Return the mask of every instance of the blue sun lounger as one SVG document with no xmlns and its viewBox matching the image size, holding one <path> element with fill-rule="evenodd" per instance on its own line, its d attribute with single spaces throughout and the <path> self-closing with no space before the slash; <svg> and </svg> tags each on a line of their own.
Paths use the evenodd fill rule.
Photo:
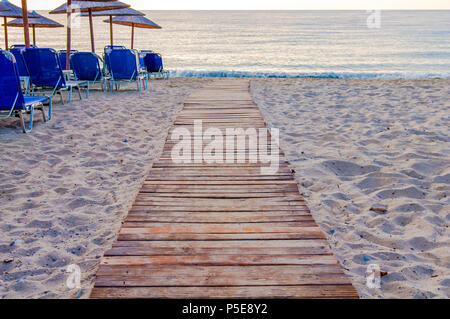
<svg viewBox="0 0 450 319">
<path fill-rule="evenodd" d="M 100 65 L 101 60 L 99 56 L 94 53 L 90 52 L 78 52 L 71 55 L 71 64 L 73 68 L 75 79 L 79 81 L 87 81 L 88 85 L 88 92 L 91 85 L 95 85 L 97 83 L 102 83 L 102 90 L 106 90 L 106 84 L 107 78 L 103 74 L 102 69 Z"/>
<path fill-rule="evenodd" d="M 61 101 L 64 105 L 64 101 L 62 91 L 69 91 L 68 103 L 71 104 L 73 88 L 77 89 L 80 100 L 82 99 L 81 94 L 81 87 L 88 88 L 88 83 L 85 81 L 69 81 L 65 79 L 56 51 L 52 49 L 44 48 L 30 48 L 25 50 L 22 52 L 30 77 L 32 95 L 44 95 L 51 98 L 57 94 L 61 95 Z"/>
<path fill-rule="evenodd" d="M 145 60 L 144 62 L 145 56 L 149 53 L 155 53 L 151 50 L 140 50 L 139 53 L 139 59 L 140 67 L 143 69 L 145 69 Z"/>
<path fill-rule="evenodd" d="M 49 103 L 48 114 L 48 121 L 51 117 L 52 104 L 51 99 L 46 97 L 24 96 L 22 92 L 19 76 L 15 59 L 12 53 L 5 51 L 0 51 L 0 119 L 4 119 L 15 116 L 20 118 L 22 129 L 24 133 L 31 131 L 33 126 L 33 117 L 35 109 L 41 111 L 45 122 L 47 121 L 44 109 L 44 103 Z M 26 128 L 24 118 L 24 114 L 30 114 L 28 130 Z"/>
<path fill-rule="evenodd" d="M 151 75 L 147 72 L 147 68 L 146 68 L 144 59 L 148 53 L 153 53 L 153 51 L 151 50 L 140 50 L 139 53 L 139 65 L 141 74 L 144 76 L 145 82 L 145 88 L 147 88 L 148 84 L 148 80 L 150 76 Z"/>
<path fill-rule="evenodd" d="M 25 94 L 29 94 L 30 84 L 30 79 L 28 71 L 26 67 L 25 62 L 22 55 L 22 50 L 24 49 L 16 48 L 11 48 L 9 51 L 14 55 L 16 62 L 16 64 L 21 82 L 23 82 L 25 87 Z"/>
<path fill-rule="evenodd" d="M 139 67 L 139 61 L 138 54 L 137 50 L 125 49 L 114 49 L 109 52 L 105 52 L 105 63 L 107 64 L 110 71 L 111 91 L 112 91 L 114 87 L 118 90 L 120 89 L 120 83 L 129 83 L 136 82 L 139 91 L 141 91 L 142 85 L 145 79 L 141 73 Z"/>
<path fill-rule="evenodd" d="M 143 61 L 143 65 L 148 76 L 149 77 L 160 77 L 164 79 L 168 79 L 169 77 L 169 72 L 165 70 L 164 70 L 162 57 L 161 54 L 149 51 L 141 51 Z"/>
</svg>

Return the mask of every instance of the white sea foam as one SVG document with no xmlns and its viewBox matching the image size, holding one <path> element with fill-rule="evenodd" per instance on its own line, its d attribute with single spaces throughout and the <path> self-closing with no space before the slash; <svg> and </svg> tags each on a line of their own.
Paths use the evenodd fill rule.
<svg viewBox="0 0 450 319">
<path fill-rule="evenodd" d="M 189 70 L 171 70 L 170 73 L 171 77 L 198 77 L 217 78 L 222 77 L 245 78 L 318 78 L 341 79 L 415 79 L 438 78 L 450 78 L 450 72 L 434 73 L 421 73 L 417 72 L 401 73 L 354 73 L 314 72 L 262 72 L 240 71 L 225 71 Z"/>
</svg>

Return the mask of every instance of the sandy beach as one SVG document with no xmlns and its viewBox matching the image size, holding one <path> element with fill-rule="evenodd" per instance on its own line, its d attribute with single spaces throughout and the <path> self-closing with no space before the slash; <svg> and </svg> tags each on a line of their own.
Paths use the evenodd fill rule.
<svg viewBox="0 0 450 319">
<path fill-rule="evenodd" d="M 269 126 L 280 128 L 280 143 L 295 171 L 300 190 L 308 203 L 314 218 L 327 236 L 334 252 L 349 275 L 360 296 L 364 298 L 448 298 L 450 294 L 450 215 L 448 194 L 450 189 L 450 117 L 450 80 L 378 80 L 270 79 L 252 81 L 252 92 Z M 364 283 L 368 264 L 377 264 L 385 274 L 381 281 L 381 289 L 368 289 Z"/>
<path fill-rule="evenodd" d="M 448 298 L 450 294 L 450 234 L 448 228 L 450 217 L 448 193 L 450 188 L 450 148 L 449 119 L 450 80 L 342 80 L 320 79 L 254 79 L 251 83 L 251 92 L 269 126 L 280 129 L 280 145 L 295 171 L 300 190 L 318 224 L 328 236 L 330 245 L 362 298 Z M 18 121 L 14 119 L 0 121 L 0 257 L 0 298 L 88 298 L 102 254 L 110 248 L 153 160 L 158 157 L 170 126 L 184 99 L 195 89 L 213 79 L 177 78 L 168 81 L 151 81 L 148 90 L 140 93 L 124 90 L 113 94 L 93 91 L 89 100 L 75 101 L 70 105 L 55 104 L 52 122 L 45 124 L 37 120 L 32 134 L 22 134 Z M 74 290 L 66 288 L 66 267 L 75 263 L 82 268 L 82 289 Z M 365 286 L 366 269 L 369 264 L 378 264 L 383 273 L 381 289 L 370 289 Z"/>
</svg>

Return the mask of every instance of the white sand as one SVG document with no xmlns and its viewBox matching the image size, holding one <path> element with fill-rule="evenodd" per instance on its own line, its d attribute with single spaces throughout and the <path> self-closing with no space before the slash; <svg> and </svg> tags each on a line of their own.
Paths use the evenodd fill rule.
<svg viewBox="0 0 450 319">
<path fill-rule="evenodd" d="M 72 105 L 55 104 L 52 121 L 43 124 L 41 114 L 36 114 L 35 126 L 31 134 L 23 134 L 16 119 L 0 120 L 0 298 L 51 298 L 88 297 L 101 255 L 111 246 L 154 158 L 158 158 L 169 128 L 176 114 L 182 107 L 182 103 L 192 89 L 200 86 L 208 80 L 194 79 L 174 79 L 167 81 L 151 81 L 147 91 L 139 94 L 136 90 L 111 93 L 93 92 L 89 100 L 78 102 L 75 97 Z M 63 272 L 71 264 L 78 264 L 82 271 L 82 290 L 73 290 L 66 288 L 67 273 Z"/>
<path fill-rule="evenodd" d="M 270 127 L 280 128 L 281 145 L 296 172 L 296 178 L 316 220 L 329 237 L 331 246 L 352 280 L 361 297 L 408 298 L 450 298 L 450 201 L 448 197 L 450 186 L 450 80 L 380 80 L 268 79 L 252 81 L 252 93 Z M 368 289 L 365 284 L 365 274 L 368 264 L 378 264 L 387 275 L 382 278 L 381 289 Z M 377 207 L 379 212 L 370 211 Z"/>
</svg>

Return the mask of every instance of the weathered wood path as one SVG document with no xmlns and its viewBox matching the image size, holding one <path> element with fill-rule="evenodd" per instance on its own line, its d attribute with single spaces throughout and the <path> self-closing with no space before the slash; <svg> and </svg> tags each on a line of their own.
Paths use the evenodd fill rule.
<svg viewBox="0 0 450 319">
<path fill-rule="evenodd" d="M 194 135 L 193 120 L 202 120 L 203 130 L 213 127 L 223 130 L 227 128 L 265 128 L 265 121 L 249 93 L 249 80 L 218 80 L 193 93 L 187 100 L 170 131 L 161 157 L 154 164 L 128 215 L 117 240 L 102 259 L 91 298 L 358 298 L 357 293 L 330 250 L 325 236 L 315 222 L 299 191 L 292 173 L 281 151 L 278 174 L 264 175 L 260 172 L 261 163 L 209 164 L 205 163 L 177 164 L 172 161 L 171 153 L 175 142 L 171 140 L 173 130 L 184 127 Z M 203 145 L 210 143 L 203 140 Z"/>
</svg>

